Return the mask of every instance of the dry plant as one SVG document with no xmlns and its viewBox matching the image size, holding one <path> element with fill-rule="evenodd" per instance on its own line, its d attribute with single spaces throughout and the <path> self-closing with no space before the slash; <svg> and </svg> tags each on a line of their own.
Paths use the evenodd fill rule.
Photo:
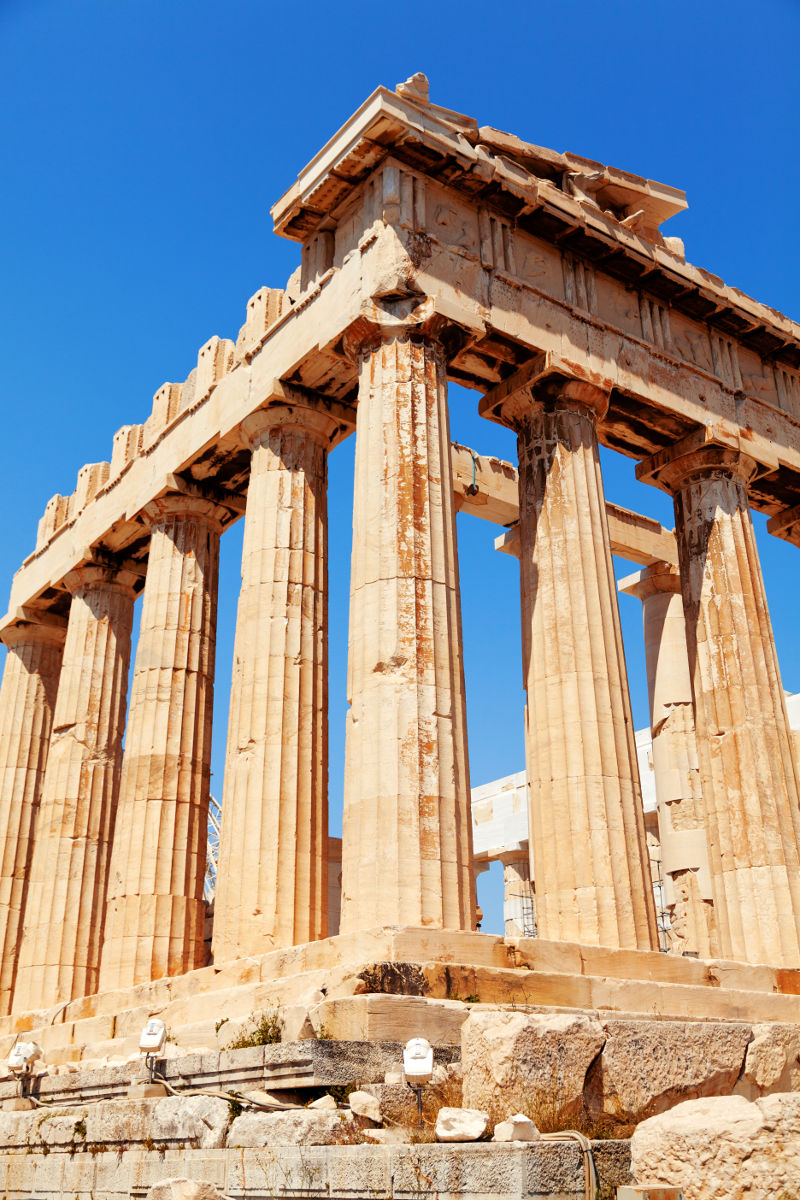
<svg viewBox="0 0 800 1200">
<path fill-rule="evenodd" d="M 224 1046 L 225 1051 L 255 1046 L 275 1044 L 281 1042 L 281 1028 L 279 1015 L 271 1010 L 258 1014 L 252 1014 L 248 1020 L 250 1028 L 244 1027 L 237 1036 Z"/>
<path fill-rule="evenodd" d="M 364 1130 L 373 1127 L 369 1120 L 352 1113 L 350 1119 L 343 1118 L 331 1132 L 329 1144 L 338 1146 L 347 1145 L 372 1144 L 364 1135 Z"/>
<path fill-rule="evenodd" d="M 388 1118 L 392 1124 L 408 1129 L 411 1143 L 436 1141 L 434 1131 L 438 1115 L 441 1109 L 447 1107 L 457 1108 L 462 1106 L 462 1089 L 461 1080 L 449 1076 L 422 1089 L 422 1124 L 419 1123 L 416 1093 L 407 1087 L 407 1099 L 401 1103 L 394 1101 L 388 1109 Z"/>
<path fill-rule="evenodd" d="M 557 1070 L 554 1066 L 550 1084 L 545 1089 L 541 1085 L 533 1086 L 518 1074 L 489 1105 L 490 1130 L 516 1113 L 522 1113 L 530 1118 L 542 1133 L 557 1133 L 569 1129 L 576 1130 L 591 1140 L 625 1139 L 630 1138 L 637 1124 L 653 1113 L 648 1110 L 637 1111 L 635 1119 L 617 1104 L 613 1112 L 587 1108 L 583 1098 L 570 1100 L 565 1097 Z"/>
</svg>

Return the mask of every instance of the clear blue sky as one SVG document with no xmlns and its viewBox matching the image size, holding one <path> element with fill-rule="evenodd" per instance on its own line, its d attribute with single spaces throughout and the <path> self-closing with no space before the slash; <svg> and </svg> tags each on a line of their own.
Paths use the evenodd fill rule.
<svg viewBox="0 0 800 1200">
<path fill-rule="evenodd" d="M 416 3 L 398 4 L 191 0 L 0 0 L 0 215 L 2 466 L 0 485 L 6 521 L 0 549 L 0 606 L 3 610 L 12 573 L 33 546 L 38 519 L 53 492 L 70 493 L 82 463 L 109 458 L 116 428 L 148 417 L 153 393 L 164 380 L 183 380 L 195 364 L 197 349 L 213 334 L 236 338 L 248 297 L 264 284 L 282 286 L 299 260 L 297 246 L 274 237 L 267 211 L 310 157 L 378 84 L 391 86 L 419 69 L 430 75 L 432 100 L 543 145 L 597 159 L 687 190 L 690 208 L 664 230 L 684 237 L 689 259 L 795 318 L 799 316 L 797 231 L 800 4 L 795 0 L 622 3 Z M 493 528 L 459 517 L 472 779 L 477 784 L 523 767 L 517 563 L 492 551 Z M 331 458 L 331 826 L 340 829 L 353 439 Z M 767 535 L 755 519 L 785 687 L 800 691 L 797 615 L 798 551 Z M 223 538 L 213 788 L 220 795 L 242 523 Z M 486 451 L 514 458 L 513 437 L 477 417 L 477 395 L 452 389 L 452 436 Z M 603 456 L 608 498 L 673 523 L 666 496 L 635 483 L 630 461 Z M 639 603 L 623 597 L 622 608 L 635 723 L 648 722 Z M 497 889 L 483 894 L 489 928 L 500 928 Z"/>
</svg>

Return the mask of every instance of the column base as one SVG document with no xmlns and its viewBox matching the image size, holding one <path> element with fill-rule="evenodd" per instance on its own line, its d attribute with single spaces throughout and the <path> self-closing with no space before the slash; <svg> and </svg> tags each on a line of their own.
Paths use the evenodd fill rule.
<svg viewBox="0 0 800 1200">
<path fill-rule="evenodd" d="M 216 1053 L 253 1031 L 253 1018 L 272 1011 L 278 1015 L 284 1042 L 327 1037 L 348 1041 L 404 1041 L 415 1035 L 443 1044 L 459 1044 L 461 1026 L 475 1003 L 631 1014 L 670 1019 L 800 1023 L 800 971 L 717 960 L 673 957 L 655 952 L 613 949 L 525 938 L 509 939 L 487 934 L 408 927 L 387 927 L 328 939 L 193 971 L 188 974 L 74 1000 L 64 1007 L 0 1018 L 0 1056 L 7 1056 L 18 1033 L 34 1038 L 43 1047 L 45 1067 L 71 1063 L 89 1069 L 110 1058 L 130 1058 L 137 1054 L 144 1012 L 157 1010 L 171 1032 L 165 1058 L 187 1052 Z"/>
</svg>

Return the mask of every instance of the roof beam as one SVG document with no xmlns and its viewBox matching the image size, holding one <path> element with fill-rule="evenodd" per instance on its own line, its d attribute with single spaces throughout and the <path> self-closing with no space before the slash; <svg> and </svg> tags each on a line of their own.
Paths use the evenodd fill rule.
<svg viewBox="0 0 800 1200">
<path fill-rule="evenodd" d="M 506 532 L 494 541 L 497 550 L 519 556 L 519 537 L 517 524 L 519 517 L 518 484 L 517 471 L 512 465 L 497 458 L 478 454 L 470 448 L 454 443 L 452 449 L 454 489 L 457 509 L 506 528 Z M 675 534 L 655 520 L 607 502 L 606 506 L 612 553 L 643 566 L 663 561 L 678 566 L 678 560 Z"/>
</svg>

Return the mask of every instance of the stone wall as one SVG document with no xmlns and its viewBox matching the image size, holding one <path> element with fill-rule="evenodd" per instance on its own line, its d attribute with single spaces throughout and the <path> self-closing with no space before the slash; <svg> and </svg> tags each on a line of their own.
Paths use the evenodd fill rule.
<svg viewBox="0 0 800 1200">
<path fill-rule="evenodd" d="M 535 1145 L 298 1146 L 237 1149 L 183 1149 L 175 1147 L 70 1154 L 34 1152 L 11 1156 L 0 1153 L 0 1192 L 6 1200 L 144 1200 L 152 1186 L 165 1179 L 184 1177 L 210 1182 L 230 1200 L 272 1200 L 277 1195 L 296 1195 L 315 1200 L 423 1200 L 428 1197 L 463 1200 L 480 1195 L 485 1200 L 584 1200 L 583 1156 L 576 1143 L 547 1143 Z M 628 1181 L 628 1143 L 595 1143 L 594 1148 L 600 1175 L 611 1185 Z"/>
</svg>

